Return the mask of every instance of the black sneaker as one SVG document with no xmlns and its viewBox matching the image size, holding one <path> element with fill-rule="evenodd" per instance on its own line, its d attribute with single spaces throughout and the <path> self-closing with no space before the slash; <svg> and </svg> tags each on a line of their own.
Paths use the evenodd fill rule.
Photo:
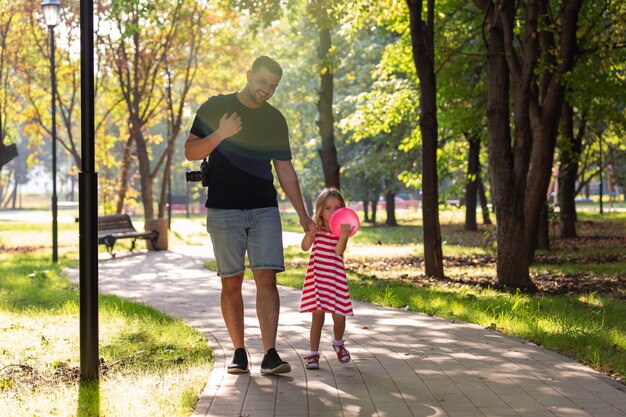
<svg viewBox="0 0 626 417">
<path fill-rule="evenodd" d="M 270 348 L 267 352 L 264 357 L 262 362 L 260 372 L 263 374 L 275 374 L 288 373 L 291 371 L 291 367 L 289 363 L 282 361 L 277 352 L 274 348 Z"/>
<path fill-rule="evenodd" d="M 239 348 L 235 350 L 232 362 L 228 367 L 227 372 L 232 374 L 245 373 L 249 372 L 248 365 L 248 359 L 246 350 L 243 348 Z"/>
</svg>

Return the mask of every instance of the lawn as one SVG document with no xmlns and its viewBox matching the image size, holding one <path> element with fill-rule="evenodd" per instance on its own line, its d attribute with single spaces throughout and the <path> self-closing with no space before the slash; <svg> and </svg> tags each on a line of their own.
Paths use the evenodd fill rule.
<svg viewBox="0 0 626 417">
<path fill-rule="evenodd" d="M 59 223 L 59 263 L 55 265 L 50 262 L 50 225 L 34 223 L 0 222 L 0 410 L 11 410 L 11 416 L 101 416 L 189 416 L 193 410 L 212 366 L 212 352 L 205 338 L 197 331 L 145 305 L 128 302 L 113 296 L 101 295 L 99 301 L 99 350 L 101 370 L 99 384 L 79 383 L 79 313 L 78 290 L 63 273 L 63 268 L 77 265 L 77 224 Z"/>
</svg>

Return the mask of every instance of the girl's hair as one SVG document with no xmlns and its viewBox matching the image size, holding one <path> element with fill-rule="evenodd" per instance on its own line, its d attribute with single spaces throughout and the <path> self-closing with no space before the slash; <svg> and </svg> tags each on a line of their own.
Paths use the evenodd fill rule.
<svg viewBox="0 0 626 417">
<path fill-rule="evenodd" d="M 341 207 L 345 207 L 345 201 L 339 190 L 335 188 L 324 188 L 317 197 L 315 211 L 314 220 L 317 226 L 324 227 L 324 221 L 322 215 L 323 206 L 329 198 L 334 197 L 340 201 Z"/>
</svg>

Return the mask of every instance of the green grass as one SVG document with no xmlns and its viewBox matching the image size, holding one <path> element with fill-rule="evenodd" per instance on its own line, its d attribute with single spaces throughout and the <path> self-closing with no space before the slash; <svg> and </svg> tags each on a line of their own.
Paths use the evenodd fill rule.
<svg viewBox="0 0 626 417">
<path fill-rule="evenodd" d="M 99 301 L 99 351 L 101 367 L 100 380 L 98 384 L 82 384 L 78 381 L 79 369 L 79 305 L 77 287 L 62 274 L 63 267 L 77 264 L 64 256 L 57 266 L 50 263 L 47 251 L 36 249 L 17 252 L 5 242 L 17 239 L 15 229 L 12 234 L 3 233 L 2 250 L 0 257 L 0 410 L 12 410 L 11 416 L 130 416 L 189 416 L 193 410 L 212 365 L 212 352 L 203 336 L 183 323 L 144 305 L 126 301 L 110 295 L 101 295 Z M 37 225 L 12 224 L 21 232 L 30 233 L 39 229 Z M 4 231 L 12 228 L 2 223 Z M 68 247 L 64 241 L 59 247 Z"/>
<path fill-rule="evenodd" d="M 626 262 L 613 262 L 615 263 L 599 264 L 590 264 L 584 265 L 571 263 L 567 263 L 556 265 L 542 265 L 534 266 L 533 269 L 536 273 L 555 275 L 571 275 L 584 273 L 593 276 L 622 276 L 626 270 Z"/>
</svg>

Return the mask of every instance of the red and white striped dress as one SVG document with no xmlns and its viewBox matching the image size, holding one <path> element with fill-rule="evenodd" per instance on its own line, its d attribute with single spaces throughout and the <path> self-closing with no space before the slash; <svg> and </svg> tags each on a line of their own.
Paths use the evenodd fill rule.
<svg viewBox="0 0 626 417">
<path fill-rule="evenodd" d="M 346 316 L 353 316 L 352 304 L 349 295 L 347 278 L 345 272 L 343 258 L 335 253 L 338 237 L 327 231 L 322 230 L 316 233 L 312 247 L 304 283 L 300 309 L 302 313 L 320 310 Z"/>
</svg>

